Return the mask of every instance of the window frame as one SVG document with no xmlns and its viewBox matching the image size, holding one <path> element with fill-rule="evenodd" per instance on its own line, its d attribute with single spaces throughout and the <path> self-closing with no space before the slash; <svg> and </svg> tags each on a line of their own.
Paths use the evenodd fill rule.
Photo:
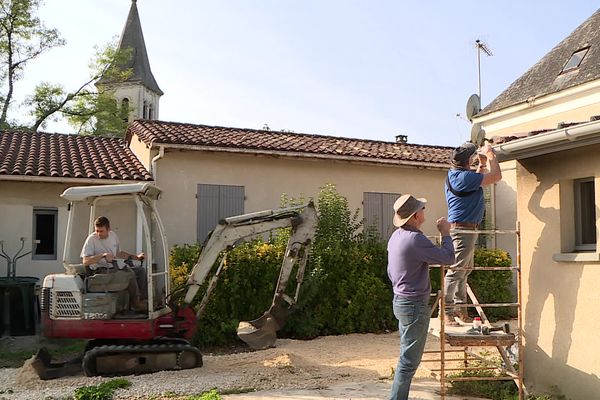
<svg viewBox="0 0 600 400">
<path fill-rule="evenodd" d="M 31 255 L 32 260 L 58 260 L 58 208 L 38 207 L 34 207 L 32 214 L 32 233 L 33 241 Z M 53 254 L 36 254 L 37 245 L 35 245 L 35 241 L 38 240 L 37 235 L 37 215 L 54 215 L 53 249 Z"/>
<path fill-rule="evenodd" d="M 561 70 L 560 74 L 566 73 L 574 70 L 578 69 L 581 64 L 585 58 L 588 52 L 589 52 L 590 46 L 586 46 L 588 47 L 581 48 L 573 52 Z M 579 53 L 583 53 L 579 61 L 576 65 L 572 66 L 569 67 L 569 65 L 576 55 L 581 54 Z"/>
<path fill-rule="evenodd" d="M 574 217 L 575 239 L 575 243 L 574 250 L 579 252 L 596 251 L 597 245 L 597 233 L 595 233 L 595 239 L 594 243 L 583 243 L 583 233 L 584 225 L 582 207 L 582 185 L 585 184 L 591 183 L 593 188 L 593 195 L 592 197 L 594 200 L 592 204 L 593 221 L 592 223 L 596 230 L 596 213 L 595 190 L 595 177 L 587 177 L 585 178 L 577 179 L 573 181 L 574 203 L 574 209 L 575 213 Z"/>
</svg>

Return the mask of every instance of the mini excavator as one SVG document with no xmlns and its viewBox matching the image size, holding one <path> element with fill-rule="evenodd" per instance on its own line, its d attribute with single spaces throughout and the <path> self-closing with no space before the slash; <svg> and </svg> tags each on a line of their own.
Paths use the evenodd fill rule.
<svg viewBox="0 0 600 400">
<path fill-rule="evenodd" d="M 63 264 L 66 272 L 45 276 L 41 293 L 42 330 L 46 338 L 88 339 L 84 353 L 81 357 L 65 362 L 53 362 L 47 350 L 42 348 L 33 359 L 32 365 L 41 379 L 51 379 L 83 371 L 87 376 L 104 375 L 113 376 L 202 367 L 202 354 L 190 342 L 211 293 L 215 288 L 224 263 L 216 265 L 220 255 L 244 238 L 256 237 L 280 228 L 292 228 L 270 308 L 256 320 L 239 323 L 237 335 L 253 349 L 262 349 L 274 346 L 277 331 L 281 328 L 297 300 L 308 256 L 316 231 L 317 215 L 313 204 L 256 212 L 222 219 L 208 237 L 184 287 L 171 293 L 167 241 L 156 205 L 162 191 L 151 182 L 113 185 L 70 187 L 60 195 L 69 202 Z M 120 238 L 122 248 L 134 248 L 145 253 L 145 259 L 140 263 L 128 259 L 128 267 L 145 276 L 147 311 L 130 311 L 128 290 L 124 285 L 110 279 L 110 272 L 95 273 L 81 263 L 80 253 L 85 237 L 94 230 L 93 221 L 98 215 L 107 215 Z M 286 294 L 290 274 L 296 270 L 295 292 Z M 191 306 L 202 288 L 204 295 L 196 310 Z"/>
</svg>

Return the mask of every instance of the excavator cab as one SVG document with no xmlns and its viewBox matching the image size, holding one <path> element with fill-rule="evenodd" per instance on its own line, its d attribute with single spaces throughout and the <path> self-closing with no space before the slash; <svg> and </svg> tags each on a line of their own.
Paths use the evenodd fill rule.
<svg viewBox="0 0 600 400">
<path fill-rule="evenodd" d="M 49 275 L 44 279 L 43 292 L 52 302 L 41 301 L 44 318 L 44 334 L 49 337 L 87 337 L 89 324 L 82 324 L 77 330 L 72 323 L 68 332 L 60 328 L 61 322 L 72 321 L 126 319 L 152 319 L 167 312 L 165 299 L 169 292 L 167 244 L 162 223 L 154 204 L 162 191 L 150 183 L 125 184 L 127 185 L 75 187 L 66 189 L 61 196 L 69 202 L 69 209 L 63 258 L 64 274 Z M 110 229 L 119 236 L 119 248 L 135 254 L 145 252 L 144 261 L 116 259 L 110 269 L 104 268 L 94 271 L 83 265 L 81 253 L 84 242 L 88 235 L 94 231 L 94 220 L 100 216 L 106 216 L 110 222 Z M 132 312 L 131 306 L 132 300 L 127 289 L 133 271 L 142 301 L 146 304 L 147 313 Z"/>
</svg>

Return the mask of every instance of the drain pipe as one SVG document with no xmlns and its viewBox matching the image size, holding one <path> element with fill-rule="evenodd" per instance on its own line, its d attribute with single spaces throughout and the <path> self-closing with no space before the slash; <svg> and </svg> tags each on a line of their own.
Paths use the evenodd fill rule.
<svg viewBox="0 0 600 400">
<path fill-rule="evenodd" d="M 158 154 L 154 157 L 152 158 L 151 163 L 150 172 L 155 182 L 157 181 L 156 172 L 156 168 L 157 161 L 164 157 L 164 146 L 160 146 Z"/>
<path fill-rule="evenodd" d="M 141 214 L 142 210 L 138 209 L 137 215 L 136 228 L 137 226 L 136 235 L 136 255 L 143 251 L 143 222 Z M 164 146 L 160 146 L 158 154 L 152 158 L 150 168 L 150 173 L 153 177 L 155 184 L 157 181 L 157 174 L 156 169 L 158 160 L 164 157 Z"/>
</svg>

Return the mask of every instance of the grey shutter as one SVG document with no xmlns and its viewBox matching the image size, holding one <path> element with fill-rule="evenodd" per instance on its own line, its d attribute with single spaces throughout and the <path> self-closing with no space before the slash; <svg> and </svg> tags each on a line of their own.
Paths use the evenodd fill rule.
<svg viewBox="0 0 600 400">
<path fill-rule="evenodd" d="M 393 224 L 393 215 L 394 217 L 393 205 L 397 198 L 400 197 L 400 194 L 390 193 L 382 193 L 382 200 L 381 202 L 382 206 L 381 210 L 382 228 L 381 232 L 382 234 L 382 238 L 387 241 L 389 239 L 396 228 Z"/>
<path fill-rule="evenodd" d="M 363 208 L 364 226 L 365 228 L 374 227 L 379 234 L 382 240 L 387 241 L 396 228 L 393 224 L 393 205 L 395 201 L 400 195 L 395 193 L 385 193 L 363 192 Z"/>
<path fill-rule="evenodd" d="M 197 194 L 197 242 L 203 242 L 207 236 L 214 228 L 220 219 L 234 215 L 243 214 L 244 210 L 244 186 L 235 186 L 204 184 L 199 184 Z"/>
<path fill-rule="evenodd" d="M 374 228 L 379 234 L 383 238 L 382 232 L 381 205 L 381 193 L 363 192 L 363 205 L 364 229 L 369 229 Z"/>
</svg>

